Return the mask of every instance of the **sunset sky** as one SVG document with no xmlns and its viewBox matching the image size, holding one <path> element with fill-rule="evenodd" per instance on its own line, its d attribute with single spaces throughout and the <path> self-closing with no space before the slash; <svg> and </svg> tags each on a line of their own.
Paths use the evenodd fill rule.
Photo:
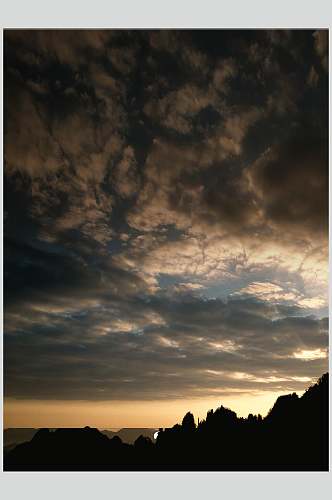
<svg viewBox="0 0 332 500">
<path fill-rule="evenodd" d="M 224 404 L 245 417 L 249 412 L 266 414 L 279 394 L 304 390 L 328 369 L 327 249 L 328 207 L 328 31 L 303 30 L 119 31 L 17 31 L 4 33 L 4 396 L 4 427 L 95 426 L 104 428 L 172 426 L 189 410 L 202 419 L 209 409 Z"/>
</svg>

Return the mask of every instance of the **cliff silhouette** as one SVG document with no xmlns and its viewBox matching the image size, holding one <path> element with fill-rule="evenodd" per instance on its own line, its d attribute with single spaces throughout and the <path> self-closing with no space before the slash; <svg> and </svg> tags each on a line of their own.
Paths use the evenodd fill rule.
<svg viewBox="0 0 332 500">
<path fill-rule="evenodd" d="M 328 471 L 328 395 L 329 377 L 326 373 L 300 397 L 295 393 L 279 397 L 265 418 L 251 414 L 246 418 L 238 418 L 235 412 L 222 406 L 208 412 L 205 419 L 196 425 L 192 414 L 188 411 L 181 423 L 167 429 L 160 429 L 155 443 L 148 437 L 139 436 L 133 444 L 123 443 L 119 436 L 109 437 L 96 429 L 88 427 L 77 429 L 40 429 L 30 441 L 18 445 L 4 456 L 4 470 L 66 471 L 71 470 L 210 470 L 241 471 Z"/>
</svg>

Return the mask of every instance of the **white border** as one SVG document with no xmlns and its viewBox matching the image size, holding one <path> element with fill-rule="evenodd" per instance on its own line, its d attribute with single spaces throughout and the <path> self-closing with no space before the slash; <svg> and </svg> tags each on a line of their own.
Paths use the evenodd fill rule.
<svg viewBox="0 0 332 500">
<path fill-rule="evenodd" d="M 196 0 L 121 0 L 117 2 L 109 0 L 96 0 L 92 2 L 61 0 L 32 0 L 28 1 L 9 0 L 1 2 L 0 27 L 7 28 L 174 28 L 331 28 L 332 8 L 328 0 L 233 0 L 229 1 L 207 0 L 200 2 Z M 81 500 L 109 496 L 117 499 L 136 498 L 169 500 L 176 499 L 201 499 L 208 496 L 250 500 L 275 500 L 297 498 L 304 500 L 315 498 L 322 500 L 328 499 L 332 491 L 332 471 L 324 473 L 201 472 L 163 472 L 140 472 L 48 473 L 0 473 L 0 490 L 2 498 L 44 500 L 77 499 Z M 2 69 L 1 63 L 1 103 L 3 102 Z M 3 317 L 2 286 L 1 288 L 1 321 Z M 1 382 L 0 393 L 2 407 L 3 386 Z M 3 345 L 1 341 L 1 378 Z M 2 428 L 3 416 L 1 411 L 0 423 Z M 330 176 L 330 196 L 332 189 L 332 182 Z M 3 194 L 2 176 L 0 186 Z M 1 61 L 2 57 L 2 39 L 1 35 Z M 1 258 L 3 248 L 1 239 Z M 2 451 L 2 432 L 0 443 Z M 329 87 L 331 96 L 331 78 Z M 331 131 L 331 113 L 329 124 Z M 332 298 L 330 293 L 330 307 Z"/>
<path fill-rule="evenodd" d="M 307 0 L 206 0 L 202 1 L 194 0 L 95 0 L 91 3 L 80 0 L 32 0 L 28 1 L 8 0 L 2 2 L 0 25 L 4 28 L 26 27 L 37 28 L 66 28 L 175 28 L 274 28 L 327 28 L 329 24 L 326 14 L 328 10 L 328 0 L 318 0 L 314 2 Z"/>
</svg>

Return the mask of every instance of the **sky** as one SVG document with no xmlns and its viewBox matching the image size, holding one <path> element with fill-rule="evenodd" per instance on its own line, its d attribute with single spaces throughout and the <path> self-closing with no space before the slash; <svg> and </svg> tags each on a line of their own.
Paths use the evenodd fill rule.
<svg viewBox="0 0 332 500">
<path fill-rule="evenodd" d="M 223 404 L 245 417 L 249 412 L 266 414 L 278 395 L 295 391 L 301 393 L 328 369 L 328 231 L 328 30 L 216 30 L 176 31 L 72 30 L 60 31 L 12 30 L 4 34 L 4 427 L 51 427 L 88 425 L 105 428 L 174 425 L 189 409 L 202 419 L 208 410 Z"/>
</svg>

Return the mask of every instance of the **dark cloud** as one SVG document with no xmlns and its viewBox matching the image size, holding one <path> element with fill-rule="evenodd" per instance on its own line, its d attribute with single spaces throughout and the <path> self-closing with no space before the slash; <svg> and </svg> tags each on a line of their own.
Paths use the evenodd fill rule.
<svg viewBox="0 0 332 500">
<path fill-rule="evenodd" d="M 187 296 L 187 300 L 177 301 L 164 299 L 120 301 L 105 302 L 105 306 L 86 307 L 79 313 L 56 314 L 44 309 L 24 312 L 25 327 L 8 336 L 6 347 L 6 393 L 14 396 L 57 399 L 61 398 L 96 399 L 140 399 L 167 398 L 192 397 L 202 390 L 207 397 L 216 389 L 228 388 L 244 390 L 262 388 L 261 379 L 267 378 L 264 390 L 286 389 L 291 385 L 301 388 L 305 386 L 306 377 L 314 377 L 326 368 L 327 360 L 324 356 L 328 332 L 326 323 L 309 317 L 285 316 L 276 308 L 251 300 L 233 300 L 227 304 L 217 300 L 203 301 Z M 176 386 L 170 383 L 170 377 L 174 377 Z M 269 379 L 273 374 L 278 380 Z"/>
<path fill-rule="evenodd" d="M 326 371 L 327 323 L 326 319 L 327 289 L 326 257 L 328 161 L 327 145 L 328 61 L 327 31 L 293 30 L 199 31 L 14 30 L 5 32 L 4 104 L 5 200 L 5 396 L 60 399 L 138 399 L 190 397 L 262 390 L 296 390 L 307 386 L 309 380 Z"/>
<path fill-rule="evenodd" d="M 290 136 L 264 153 L 247 172 L 254 190 L 261 202 L 266 218 L 282 226 L 291 226 L 293 232 L 298 228 L 312 232 L 321 231 L 326 232 L 328 220 L 328 141 L 325 133 L 318 135 L 318 131 L 307 124 L 307 126 L 295 127 Z"/>
<path fill-rule="evenodd" d="M 328 30 L 316 30 L 313 35 L 315 40 L 315 48 L 318 55 L 321 61 L 321 63 L 323 67 L 327 72 L 328 70 L 328 47 L 329 37 Z"/>
</svg>

